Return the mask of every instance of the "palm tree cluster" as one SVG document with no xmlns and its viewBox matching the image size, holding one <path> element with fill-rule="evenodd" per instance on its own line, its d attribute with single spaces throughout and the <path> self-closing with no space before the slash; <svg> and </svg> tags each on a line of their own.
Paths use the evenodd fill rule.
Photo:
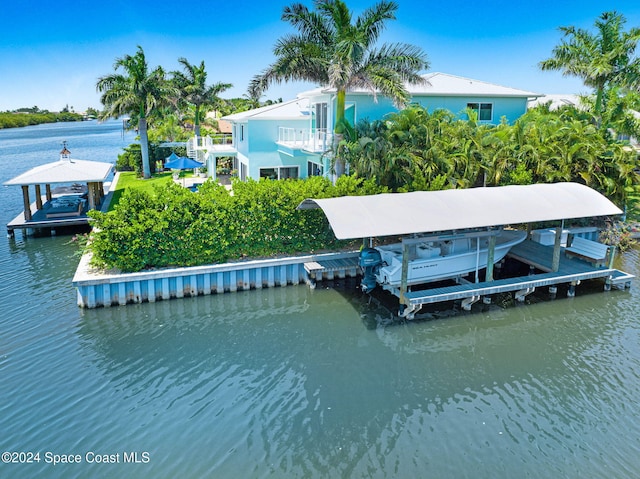
<svg viewBox="0 0 640 479">
<path fill-rule="evenodd" d="M 636 161 L 634 154 L 612 138 L 610 130 L 640 136 L 640 123 L 629 114 L 630 108 L 640 105 L 640 60 L 634 56 L 640 29 L 622 30 L 626 19 L 615 12 L 604 12 L 596 22 L 596 34 L 573 27 L 560 28 L 566 38 L 553 51 L 553 57 L 540 63 L 542 70 L 561 70 L 566 75 L 578 76 L 595 91 L 591 107 L 584 111 L 566 108 L 554 113 L 544 106 L 528 113 L 513 124 L 488 125 L 477 122 L 476 112 L 468 111 L 469 120 L 463 121 L 444 111 L 429 112 L 417 106 L 411 106 L 380 121 L 359 123 L 355 130 L 344 120 L 345 92 L 362 89 L 391 98 L 398 107 L 406 107 L 410 99 L 406 85 L 424 82 L 419 72 L 428 67 L 425 52 L 409 44 L 376 45 L 387 22 L 394 19 L 398 4 L 389 0 L 381 0 L 356 18 L 342 0 L 315 0 L 313 11 L 298 2 L 284 8 L 282 18 L 297 32 L 280 37 L 274 48 L 275 62 L 253 78 L 248 89 L 249 103 L 259 107 L 261 95 L 270 84 L 283 81 L 300 80 L 315 82 L 336 91 L 335 145 L 333 151 L 336 174 L 340 175 L 347 165 L 357 176 L 376 179 L 379 184 L 395 191 L 557 181 L 579 181 L 593 187 L 623 205 L 627 187 L 638 179 L 632 172 Z M 97 88 L 102 94 L 105 116 L 130 115 L 133 122 L 138 124 L 142 148 L 144 177 L 150 177 L 147 120 L 163 116 L 164 137 L 170 137 L 190 110 L 195 131 L 199 135 L 203 114 L 210 108 L 221 108 L 223 103 L 219 95 L 232 85 L 225 83 L 208 84 L 204 61 L 195 66 L 182 57 L 178 60 L 184 69 L 167 75 L 160 66 L 150 71 L 142 47 L 135 54 L 118 58 L 114 65 L 115 73 L 99 78 Z"/>
<path fill-rule="evenodd" d="M 553 112 L 545 105 L 531 110 L 513 124 L 490 125 L 478 123 L 472 111 L 469 120 L 460 120 L 448 111 L 440 110 L 430 113 L 418 104 L 411 106 L 380 121 L 360 121 L 356 127 L 356 138 L 344 139 L 339 148 L 353 174 L 368 179 L 375 178 L 378 183 L 395 191 L 406 191 L 545 182 L 574 181 L 585 184 L 601 192 L 622 206 L 626 200 L 627 188 L 638 182 L 638 176 L 632 172 L 637 162 L 636 154 L 633 150 L 603 134 L 593 123 L 589 114 L 569 106 Z"/>
<path fill-rule="evenodd" d="M 185 70 L 171 72 L 170 77 L 160 65 L 150 71 L 142 46 L 138 46 L 137 52 L 133 55 L 129 55 L 116 59 L 114 66 L 115 73 L 99 78 L 96 86 L 98 91 L 102 93 L 101 100 L 105 108 L 102 114 L 104 118 L 130 115 L 131 123 L 137 125 L 141 143 L 143 174 L 144 178 L 151 178 L 151 168 L 149 158 L 148 119 L 164 119 L 163 127 L 167 129 L 166 136 L 171 137 L 175 131 L 175 123 L 178 116 L 184 118 L 184 113 L 193 108 L 193 121 L 196 136 L 200 134 L 200 126 L 203 114 L 210 108 L 217 108 L 224 102 L 218 95 L 233 85 L 226 83 L 207 84 L 207 74 L 204 61 L 197 65 L 193 65 L 184 58 L 178 60 Z"/>
<path fill-rule="evenodd" d="M 595 22 L 596 33 L 572 26 L 558 28 L 563 34 L 562 42 L 553 49 L 551 58 L 542 61 L 539 65 L 542 70 L 559 70 L 566 76 L 573 76 L 582 79 L 585 86 L 593 88 L 595 96 L 591 106 L 597 123 L 606 128 L 615 126 L 624 128 L 626 122 L 631 121 L 625 115 L 625 110 L 636 108 L 640 105 L 637 94 L 640 89 L 640 58 L 634 55 L 640 38 L 640 28 L 632 28 L 627 31 L 622 30 L 627 19 L 616 11 L 609 11 L 601 14 Z"/>
<path fill-rule="evenodd" d="M 419 84 L 425 81 L 418 73 L 428 67 L 425 53 L 418 47 L 407 44 L 384 44 L 376 48 L 376 43 L 388 20 L 393 20 L 398 6 L 396 2 L 384 0 L 367 9 L 354 20 L 352 13 L 343 0 L 315 0 L 315 10 L 309 10 L 304 4 L 296 3 L 283 9 L 282 20 L 290 24 L 298 32 L 281 37 L 274 46 L 275 62 L 252 80 L 250 91 L 263 92 L 270 84 L 294 80 L 314 82 L 336 90 L 336 114 L 334 130 L 338 138 L 349 128 L 345 115 L 345 99 L 347 90 L 362 88 L 374 95 L 380 94 L 392 99 L 398 107 L 404 107 L 409 101 L 410 97 L 405 84 Z M 336 166 L 336 172 L 339 177 L 344 169 L 339 157 Z"/>
</svg>

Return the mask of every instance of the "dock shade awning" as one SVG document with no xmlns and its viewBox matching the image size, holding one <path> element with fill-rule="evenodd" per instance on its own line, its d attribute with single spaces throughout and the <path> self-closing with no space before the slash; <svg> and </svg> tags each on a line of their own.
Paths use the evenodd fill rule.
<svg viewBox="0 0 640 479">
<path fill-rule="evenodd" d="M 322 199 L 305 199 L 297 209 L 321 208 L 327 217 L 335 234 L 338 239 L 348 239 L 446 231 L 555 220 L 617 215 L 623 212 L 603 195 L 583 184 L 566 183 L 525 185 L 383 194 L 363 196 L 350 196 Z"/>
<path fill-rule="evenodd" d="M 104 182 L 114 168 L 111 163 L 71 159 L 62 159 L 57 161 L 38 166 L 4 183 L 6 185 L 28 185 L 66 183 Z"/>
</svg>

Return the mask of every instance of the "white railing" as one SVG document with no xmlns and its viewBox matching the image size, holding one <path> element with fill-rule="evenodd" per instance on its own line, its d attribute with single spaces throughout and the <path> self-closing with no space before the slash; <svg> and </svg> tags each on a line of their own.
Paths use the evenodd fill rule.
<svg viewBox="0 0 640 479">
<path fill-rule="evenodd" d="M 279 127 L 278 132 L 278 142 L 292 148 L 298 148 L 314 152 L 318 152 L 327 151 L 331 146 L 333 138 L 331 133 L 325 129 L 304 129 L 283 127 Z"/>
<path fill-rule="evenodd" d="M 218 145 L 233 145 L 233 138 L 232 134 L 217 134 L 212 136 L 198 137 L 193 137 L 188 140 L 186 145 L 187 151 L 187 156 L 201 162 L 206 154 L 206 151 L 215 149 Z"/>
</svg>

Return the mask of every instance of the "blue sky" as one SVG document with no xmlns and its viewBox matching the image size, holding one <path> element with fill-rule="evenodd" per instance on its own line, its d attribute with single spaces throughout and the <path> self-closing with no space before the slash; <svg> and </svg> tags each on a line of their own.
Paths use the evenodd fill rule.
<svg viewBox="0 0 640 479">
<path fill-rule="evenodd" d="M 205 60 L 210 83 L 221 81 L 235 85 L 222 96 L 239 97 L 245 93 L 250 79 L 273 61 L 272 47 L 280 36 L 291 31 L 280 18 L 283 7 L 293 2 L 284 0 L 167 2 L 163 0 L 113 0 L 106 2 L 79 0 L 18 0 L 4 3 L 0 20 L 0 112 L 33 105 L 55 111 L 69 104 L 78 112 L 90 107 L 102 108 L 94 86 L 98 77 L 112 73 L 114 59 L 135 52 L 137 45 L 142 45 L 151 68 L 161 64 L 167 71 L 178 69 L 177 57 L 186 57 L 192 64 Z M 639 0 L 607 1 L 584 0 L 548 1 L 456 0 L 440 1 L 398 0 L 397 21 L 390 21 L 380 41 L 413 43 L 424 49 L 430 61 L 429 71 L 439 71 L 541 93 L 582 93 L 587 91 L 578 79 L 562 77 L 561 73 L 540 71 L 536 64 L 550 56 L 552 48 L 561 41 L 558 27 L 571 25 L 591 29 L 595 18 L 604 11 L 617 10 L 627 18 L 626 28 L 640 25 L 640 4 Z M 313 85 L 291 83 L 271 86 L 264 98 L 290 98 Z M 373 4 L 374 0 L 347 0 L 349 7 L 356 13 Z M 301 2 L 311 7 L 311 0 Z"/>
</svg>

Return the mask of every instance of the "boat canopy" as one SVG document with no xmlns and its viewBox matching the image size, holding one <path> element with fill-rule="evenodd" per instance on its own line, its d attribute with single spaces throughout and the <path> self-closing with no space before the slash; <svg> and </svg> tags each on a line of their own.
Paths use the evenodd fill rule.
<svg viewBox="0 0 640 479">
<path fill-rule="evenodd" d="M 337 238 L 348 239 L 472 229 L 536 222 L 622 214 L 621 210 L 600 193 L 584 185 L 570 182 L 550 184 L 518 185 L 435 191 L 422 191 L 406 193 L 395 193 L 361 196 L 349 196 L 321 199 L 305 199 L 297 209 L 322 208 Z"/>
</svg>

